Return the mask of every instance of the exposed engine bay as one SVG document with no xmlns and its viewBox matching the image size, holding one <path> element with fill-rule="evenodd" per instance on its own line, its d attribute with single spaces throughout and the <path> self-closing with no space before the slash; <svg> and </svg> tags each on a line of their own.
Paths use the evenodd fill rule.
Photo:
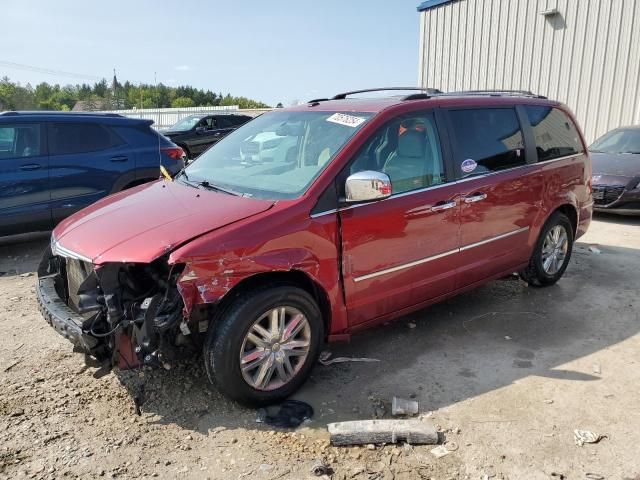
<svg viewBox="0 0 640 480">
<path fill-rule="evenodd" d="M 113 367 L 129 369 L 145 365 L 170 367 L 172 362 L 181 357 L 192 356 L 200 351 L 202 340 L 201 329 L 206 330 L 206 323 L 197 321 L 197 310 L 185 317 L 183 300 L 177 287 L 178 279 L 185 265 L 169 265 L 165 255 L 148 264 L 134 263 L 111 263 L 95 266 L 87 261 L 53 254 L 50 248 L 43 258 L 38 271 L 40 286 L 39 297 L 45 317 L 57 331 L 74 343 L 76 351 L 84 351 L 88 365 L 99 366 L 105 374 Z M 56 309 L 51 307 L 54 302 L 65 302 Z"/>
</svg>

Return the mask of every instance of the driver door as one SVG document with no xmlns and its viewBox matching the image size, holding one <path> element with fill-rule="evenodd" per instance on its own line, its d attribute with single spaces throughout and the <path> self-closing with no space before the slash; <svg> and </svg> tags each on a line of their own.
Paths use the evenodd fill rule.
<svg viewBox="0 0 640 480">
<path fill-rule="evenodd" d="M 375 134 L 353 160 L 348 168 L 347 175 L 366 170 L 375 170 L 388 174 L 392 184 L 392 195 L 385 200 L 351 206 L 340 211 L 342 229 L 343 271 L 347 308 L 350 325 L 361 324 L 446 295 L 454 289 L 459 247 L 459 208 L 458 188 L 446 171 L 441 138 L 434 113 L 430 111 L 402 116 L 392 120 Z"/>
</svg>

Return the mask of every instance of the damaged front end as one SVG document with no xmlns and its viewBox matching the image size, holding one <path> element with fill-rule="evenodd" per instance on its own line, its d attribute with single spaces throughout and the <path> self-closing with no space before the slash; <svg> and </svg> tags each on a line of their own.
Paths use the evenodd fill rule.
<svg viewBox="0 0 640 480">
<path fill-rule="evenodd" d="M 45 253 L 38 270 L 37 296 L 41 312 L 50 325 L 74 344 L 74 350 L 85 353 L 88 364 L 102 367 L 101 371 L 108 372 L 114 365 L 121 369 L 130 369 L 145 365 L 169 367 L 176 358 L 196 353 L 199 349 L 197 335 L 191 335 L 189 317 L 185 317 L 184 303 L 176 284 L 185 265 L 169 265 L 167 254 L 149 263 L 110 263 L 95 265 L 88 260 L 67 252 L 53 251 L 50 247 Z"/>
</svg>

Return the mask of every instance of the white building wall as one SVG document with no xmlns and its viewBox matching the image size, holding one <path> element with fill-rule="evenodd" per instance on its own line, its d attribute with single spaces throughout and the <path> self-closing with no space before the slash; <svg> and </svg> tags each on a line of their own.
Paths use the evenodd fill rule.
<svg viewBox="0 0 640 480">
<path fill-rule="evenodd" d="M 419 82 L 421 86 L 437 88 L 446 91 L 486 89 L 516 89 L 528 90 L 566 103 L 576 115 L 589 143 L 616 126 L 640 123 L 640 0 L 457 0 L 420 12 L 420 55 Z M 550 17 L 539 13 L 555 7 L 559 13 Z"/>
</svg>

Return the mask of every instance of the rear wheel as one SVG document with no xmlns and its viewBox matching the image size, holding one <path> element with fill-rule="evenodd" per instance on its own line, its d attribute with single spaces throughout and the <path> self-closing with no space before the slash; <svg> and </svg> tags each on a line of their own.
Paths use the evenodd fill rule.
<svg viewBox="0 0 640 480">
<path fill-rule="evenodd" d="M 572 253 L 574 233 L 572 225 L 567 216 L 559 212 L 555 212 L 548 220 L 542 230 L 529 264 L 527 268 L 520 272 L 520 276 L 532 286 L 540 287 L 554 284 L 562 277 L 568 265 Z"/>
<path fill-rule="evenodd" d="M 284 399 L 297 390 L 308 376 L 317 359 L 324 334 L 321 313 L 315 301 L 305 290 L 292 286 L 279 286 L 255 291 L 243 295 L 224 312 L 216 325 L 212 326 L 205 348 L 205 360 L 208 376 L 221 392 L 239 402 L 249 406 L 267 405 Z"/>
</svg>

